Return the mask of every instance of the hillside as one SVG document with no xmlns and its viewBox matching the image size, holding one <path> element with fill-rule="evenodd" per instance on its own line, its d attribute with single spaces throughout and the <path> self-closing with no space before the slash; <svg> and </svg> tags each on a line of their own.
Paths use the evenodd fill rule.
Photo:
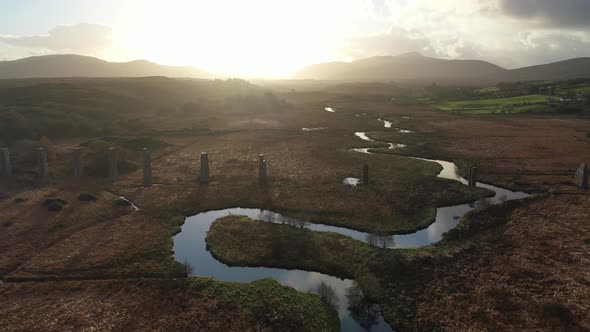
<svg viewBox="0 0 590 332">
<path fill-rule="evenodd" d="M 228 113 L 237 118 L 244 117 L 249 118 L 258 112 L 275 112 L 283 109 L 284 103 L 271 93 L 246 81 L 236 79 L 228 80 L 178 79 L 159 77 L 143 77 L 141 78 L 72 78 L 0 80 L 0 146 L 5 146 L 6 141 L 21 141 L 47 136 L 54 138 L 65 138 L 94 136 L 139 135 L 151 135 L 155 133 L 170 132 L 200 131 L 207 126 L 214 127 L 218 122 L 223 124 Z"/>
<path fill-rule="evenodd" d="M 10 61 L 0 61 L 0 79 L 13 78 L 33 78 L 56 77 L 134 77 L 157 76 L 180 77 L 213 78 L 212 74 L 193 67 L 187 67 L 165 66 L 143 60 L 119 63 L 115 62 L 109 62 L 93 57 L 74 55 L 48 55 L 44 56 L 36 56 Z"/>
<path fill-rule="evenodd" d="M 418 53 L 409 53 L 398 56 L 384 56 L 367 58 L 349 62 L 336 62 L 316 64 L 304 68 L 295 74 L 295 78 L 304 79 L 338 80 L 355 81 L 396 81 L 421 83 L 433 81 L 451 83 L 491 83 L 503 81 L 530 80 L 554 80 L 590 77 L 590 58 L 580 58 L 549 64 L 509 70 L 482 60 L 448 60 L 423 56 Z"/>
<path fill-rule="evenodd" d="M 590 78 L 590 57 L 585 57 L 583 58 L 571 59 L 553 63 L 510 70 L 506 80 L 515 81 L 548 80 L 564 80 L 578 78 Z"/>
</svg>

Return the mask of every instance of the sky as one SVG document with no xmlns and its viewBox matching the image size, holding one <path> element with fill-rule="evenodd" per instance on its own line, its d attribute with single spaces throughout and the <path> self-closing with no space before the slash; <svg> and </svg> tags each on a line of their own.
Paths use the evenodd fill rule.
<svg viewBox="0 0 590 332">
<path fill-rule="evenodd" d="M 0 0 L 0 60 L 11 60 L 36 55 L 73 53 L 98 57 L 110 61 L 125 61 L 144 59 L 166 65 L 189 65 L 223 75 L 276 78 L 286 77 L 309 64 L 332 61 L 350 61 L 365 57 L 419 52 L 424 55 L 449 59 L 481 59 L 509 68 L 553 62 L 575 57 L 590 56 L 590 0 L 198 0 Z"/>
</svg>

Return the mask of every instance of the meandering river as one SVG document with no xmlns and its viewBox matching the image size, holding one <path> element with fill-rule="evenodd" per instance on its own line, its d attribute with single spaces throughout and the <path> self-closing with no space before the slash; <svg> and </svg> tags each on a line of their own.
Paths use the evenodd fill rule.
<svg viewBox="0 0 590 332">
<path fill-rule="evenodd" d="M 478 182 L 476 186 L 493 190 L 496 194 L 492 197 L 478 202 L 438 208 L 435 221 L 427 228 L 410 234 L 386 236 L 375 235 L 350 229 L 296 220 L 286 217 L 274 212 L 257 209 L 233 208 L 215 211 L 204 212 L 187 218 L 179 233 L 174 238 L 174 251 L 176 260 L 192 265 L 195 275 L 211 277 L 223 281 L 248 282 L 263 278 L 272 278 L 283 284 L 304 292 L 316 292 L 320 284 L 324 283 L 334 290 L 338 299 L 337 307 L 340 318 L 342 331 L 359 331 L 369 329 L 373 331 L 391 331 L 391 327 L 384 321 L 376 305 L 361 317 L 353 315 L 349 309 L 356 305 L 367 305 L 348 302 L 347 291 L 356 286 L 352 280 L 343 279 L 315 272 L 261 267 L 235 267 L 226 265 L 213 258 L 206 248 L 206 235 L 212 223 L 218 218 L 229 215 L 244 215 L 254 219 L 277 223 L 286 223 L 316 231 L 335 232 L 370 244 L 393 249 L 398 248 L 414 248 L 436 243 L 441 239 L 443 234 L 457 225 L 461 217 L 481 204 L 496 204 L 509 200 L 525 198 L 529 194 L 517 192 Z M 446 161 L 415 158 L 426 161 L 437 163 L 443 167 L 438 177 L 457 181 L 467 185 L 467 180 L 458 175 L 456 164 Z M 356 132 L 356 136 L 365 141 L 374 141 L 364 132 Z M 406 145 L 390 142 L 383 142 L 389 145 L 389 149 L 404 148 Z M 351 150 L 362 153 L 371 153 L 369 148 L 360 148 Z M 384 128 L 392 128 L 391 121 L 384 121 Z M 412 132 L 395 129 L 402 133 Z M 329 113 L 334 110 L 326 108 Z"/>
</svg>

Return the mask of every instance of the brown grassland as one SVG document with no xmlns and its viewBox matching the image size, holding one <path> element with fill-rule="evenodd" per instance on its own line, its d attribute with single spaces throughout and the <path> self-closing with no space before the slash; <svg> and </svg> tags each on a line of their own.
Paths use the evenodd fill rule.
<svg viewBox="0 0 590 332">
<path fill-rule="evenodd" d="M 588 195 L 572 186 L 572 172 L 582 161 L 590 161 L 589 115 L 458 115 L 435 111 L 426 106 L 403 106 L 388 104 L 386 96 L 318 91 L 295 93 L 275 92 L 284 105 L 276 109 L 238 108 L 241 100 L 223 103 L 206 101 L 207 112 L 193 106 L 167 112 L 155 107 L 141 114 L 142 103 L 133 105 L 129 121 L 142 119 L 142 126 L 113 133 L 120 139 L 147 137 L 167 144 L 152 148 L 154 186 L 141 187 L 140 153 L 134 147 L 118 145 L 130 166 L 113 185 L 100 176 L 69 177 L 67 148 L 83 145 L 85 162 L 104 165 L 94 147 L 120 144 L 101 135 L 108 126 L 87 136 L 51 137 L 49 167 L 53 178 L 46 185 L 34 181 L 35 163 L 23 151 L 34 143 L 24 139 L 9 143 L 15 156 L 15 179 L 0 179 L 0 275 L 3 280 L 21 282 L 0 284 L 3 300 L 0 324 L 16 330 L 78 330 L 84 328 L 106 330 L 162 330 L 196 328 L 211 330 L 253 330 L 269 327 L 297 330 L 334 327 L 333 312 L 315 296 L 306 296 L 272 282 L 241 284 L 206 282 L 199 278 L 174 283 L 171 278 L 186 276 L 185 268 L 173 258 L 172 239 L 187 215 L 229 207 L 260 207 L 313 221 L 383 234 L 406 233 L 429 226 L 437 207 L 473 201 L 491 193 L 435 177 L 440 169 L 436 164 L 404 157 L 408 155 L 456 161 L 462 172 L 467 164 L 478 164 L 482 181 L 511 188 L 543 193 L 550 191 L 556 195 L 481 210 L 462 220 L 459 229 L 449 233 L 441 243 L 428 248 L 391 253 L 369 248 L 363 249 L 348 240 L 327 239 L 325 263 L 333 252 L 355 247 L 349 258 L 338 256 L 341 265 L 369 253 L 380 258 L 375 262 L 355 261 L 353 265 L 378 277 L 384 292 L 379 301 L 388 320 L 402 329 L 428 329 L 440 327 L 450 330 L 590 329 L 588 284 L 589 236 Z M 355 147 L 384 147 L 378 142 L 366 144 L 352 134 L 363 130 L 379 140 L 409 144 L 407 149 L 368 155 L 348 151 Z M 311 310 L 300 310 L 296 319 L 279 326 L 276 319 L 257 316 L 253 313 L 267 314 L 277 303 L 284 303 L 281 320 L 304 301 L 310 301 L 325 321 L 314 320 Z M 235 264 L 285 266 L 284 259 L 259 260 L 265 249 L 262 245 L 237 261 L 219 247 L 216 255 Z M 160 91 L 150 85 L 150 90 L 125 90 L 125 104 L 134 96 L 150 95 L 145 104 L 152 103 L 154 92 L 175 91 L 165 102 L 187 97 L 172 86 Z M 309 256 L 302 268 L 358 277 L 345 266 L 328 267 Z M 208 151 L 212 180 L 207 186 L 198 184 L 199 153 Z M 341 184 L 346 176 L 360 177 L 363 163 L 369 163 L 370 184 L 352 189 Z M 257 157 L 262 152 L 268 161 L 269 184 L 262 188 L 257 181 Z M 245 294 L 259 286 L 270 295 L 260 301 L 255 295 L 236 299 L 227 294 L 240 287 Z M 41 204 L 45 198 L 63 198 L 69 203 L 60 211 L 49 211 Z M 378 117 L 392 120 L 395 127 L 413 130 L 415 134 L 403 134 L 384 128 Z M 117 196 L 125 196 L 139 206 L 139 211 L 115 204 Z M 78 201 L 79 193 L 96 192 L 97 201 Z M 100 80 L 103 93 L 114 93 L 118 90 Z M 264 236 L 268 225 L 261 225 L 257 236 Z M 303 133 L 302 127 L 326 129 Z M 334 107 L 336 114 L 323 111 L 325 106 Z M 240 236 L 248 236 L 250 230 L 240 230 Z M 310 231 L 304 237 L 318 237 Z M 124 130 L 127 123 L 116 122 Z M 408 273 L 399 273 L 398 265 Z"/>
</svg>

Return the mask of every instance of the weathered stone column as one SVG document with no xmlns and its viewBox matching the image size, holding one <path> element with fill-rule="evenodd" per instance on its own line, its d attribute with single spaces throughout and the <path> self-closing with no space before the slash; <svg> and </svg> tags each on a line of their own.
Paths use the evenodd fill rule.
<svg viewBox="0 0 590 332">
<path fill-rule="evenodd" d="M 42 146 L 37 149 L 37 156 L 38 170 L 39 178 L 43 180 L 48 178 L 49 174 L 48 170 L 47 155 L 45 150 Z"/>
<path fill-rule="evenodd" d="M 144 148 L 143 151 L 143 185 L 146 186 L 151 186 L 152 184 L 152 179 L 151 158 L 151 152 L 148 148 Z"/>
<path fill-rule="evenodd" d="M 364 163 L 363 168 L 363 184 L 368 186 L 369 182 L 368 164 Z"/>
<path fill-rule="evenodd" d="M 201 153 L 200 166 L 200 183 L 205 184 L 209 183 L 209 169 L 208 156 L 207 152 L 203 152 Z"/>
<path fill-rule="evenodd" d="M 575 185 L 579 187 L 579 188 L 586 189 L 588 188 L 588 168 L 586 164 L 582 163 L 578 168 L 576 171 L 574 181 Z"/>
<path fill-rule="evenodd" d="M 0 150 L 0 156 L 2 160 L 2 174 L 7 177 L 12 176 L 12 166 L 10 158 L 10 153 L 8 148 L 3 148 L 1 149 Z"/>
<path fill-rule="evenodd" d="M 72 165 L 73 175 L 74 177 L 78 177 L 82 176 L 82 172 L 81 153 L 81 149 L 79 148 L 74 148 L 71 150 L 72 156 Z"/>
<path fill-rule="evenodd" d="M 468 186 L 472 187 L 476 187 L 477 185 L 477 167 L 472 165 L 473 166 L 469 166 L 468 173 Z"/>
<path fill-rule="evenodd" d="M 267 164 L 262 154 L 260 154 L 259 159 L 259 182 L 261 185 L 265 185 L 267 182 Z"/>
<path fill-rule="evenodd" d="M 114 183 L 118 180 L 118 160 L 117 151 L 114 147 L 110 147 L 109 149 L 108 147 L 108 177 L 110 181 Z"/>
</svg>

